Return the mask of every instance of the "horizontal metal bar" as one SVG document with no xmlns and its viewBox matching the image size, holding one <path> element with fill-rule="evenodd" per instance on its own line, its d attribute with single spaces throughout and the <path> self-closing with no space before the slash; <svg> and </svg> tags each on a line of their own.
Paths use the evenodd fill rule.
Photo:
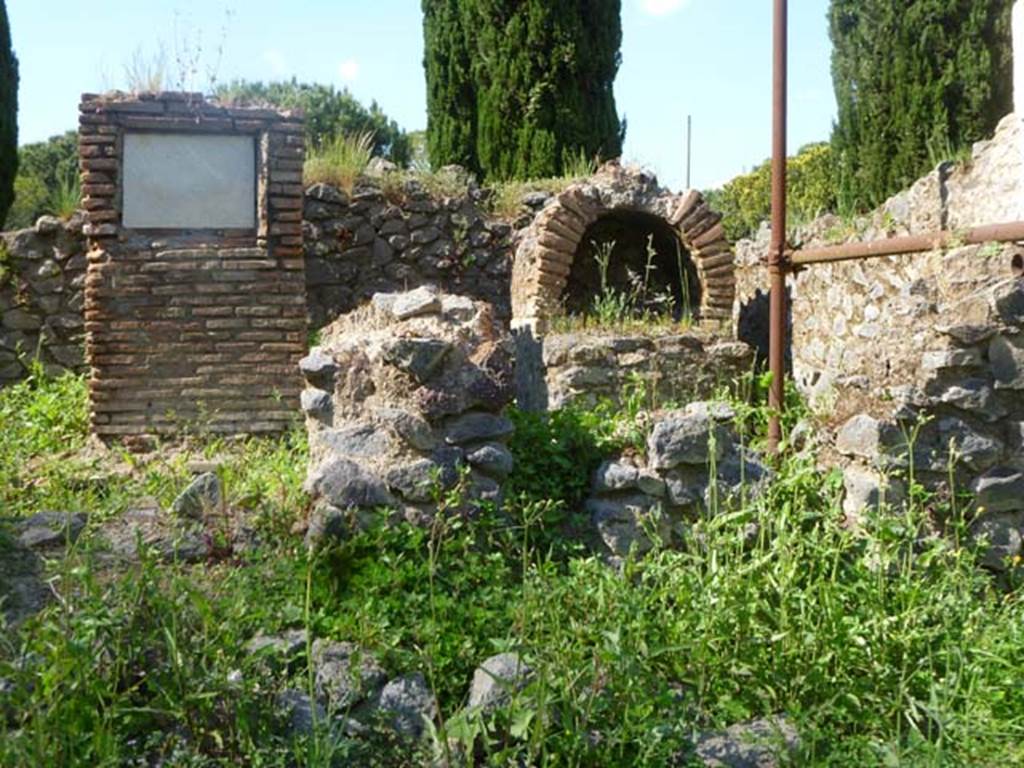
<svg viewBox="0 0 1024 768">
<path fill-rule="evenodd" d="M 944 230 L 921 235 L 905 236 L 860 243 L 851 243 L 828 247 L 790 251 L 788 264 L 795 266 L 858 260 L 931 251 L 942 248 L 997 242 L 1024 241 L 1024 221 L 1011 222 L 977 227 L 962 231 Z"/>
</svg>

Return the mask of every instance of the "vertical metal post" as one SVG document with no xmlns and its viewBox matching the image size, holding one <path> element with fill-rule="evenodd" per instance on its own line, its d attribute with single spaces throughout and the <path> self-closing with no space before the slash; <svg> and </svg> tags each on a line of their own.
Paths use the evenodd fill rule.
<svg viewBox="0 0 1024 768">
<path fill-rule="evenodd" d="M 771 243 L 767 261 L 770 280 L 769 355 L 769 367 L 772 377 L 769 394 L 769 407 L 772 413 L 769 425 L 769 450 L 777 454 L 782 437 L 780 416 L 784 408 L 785 376 L 785 357 L 787 302 L 786 289 L 786 227 L 787 71 L 788 17 L 787 0 L 774 0 L 774 35 L 772 197 L 771 228 Z"/>
<path fill-rule="evenodd" d="M 687 115 L 687 131 L 686 166 L 686 189 L 691 189 L 691 169 L 692 147 L 692 115 Z"/>
</svg>

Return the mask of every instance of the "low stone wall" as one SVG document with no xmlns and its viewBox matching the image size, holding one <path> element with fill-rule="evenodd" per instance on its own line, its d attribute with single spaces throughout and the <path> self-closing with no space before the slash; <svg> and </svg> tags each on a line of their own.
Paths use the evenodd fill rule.
<svg viewBox="0 0 1024 768">
<path fill-rule="evenodd" d="M 58 373 L 65 369 L 81 369 L 84 364 L 84 322 L 82 314 L 86 261 L 81 218 L 64 222 L 52 217 L 42 217 L 34 228 L 0 234 L 0 387 L 27 375 L 26 361 L 37 355 L 47 372 Z"/>
<path fill-rule="evenodd" d="M 476 199 L 478 191 L 471 186 L 464 196 L 436 199 L 415 181 L 373 183 L 368 180 L 358 185 L 350 196 L 338 188 L 318 184 L 307 190 L 304 211 L 307 286 L 311 325 L 317 328 L 368 301 L 374 293 L 410 289 L 429 284 L 494 305 L 497 316 L 506 322 L 510 316 L 509 282 L 512 262 L 512 226 L 485 216 Z"/>
<path fill-rule="evenodd" d="M 647 437 L 646 457 L 638 457 L 634 451 L 605 461 L 592 478 L 592 493 L 585 505 L 591 524 L 612 557 L 624 557 L 631 552 L 642 553 L 653 547 L 652 536 L 657 536 L 664 545 L 678 544 L 684 538 L 687 526 L 703 515 L 720 513 L 759 494 L 770 474 L 758 456 L 739 442 L 734 425 L 736 414 L 725 404 L 708 402 L 694 402 L 679 410 L 656 413 Z M 713 465 L 716 471 L 712 478 L 710 469 Z"/>
<path fill-rule="evenodd" d="M 730 386 L 741 376 L 754 368 L 754 350 L 747 345 L 696 327 L 682 332 L 654 336 L 584 332 L 574 333 L 551 333 L 527 345 L 520 339 L 517 361 L 517 394 L 520 404 L 535 410 L 556 409 L 575 402 L 590 405 L 602 400 L 618 401 L 627 389 L 641 387 L 648 406 L 674 402 L 685 402 L 710 397 L 723 386 Z"/>
</svg>

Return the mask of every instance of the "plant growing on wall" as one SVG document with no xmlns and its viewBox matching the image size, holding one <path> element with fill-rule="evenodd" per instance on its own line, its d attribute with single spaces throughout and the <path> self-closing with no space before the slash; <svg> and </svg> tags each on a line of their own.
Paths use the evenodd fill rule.
<svg viewBox="0 0 1024 768">
<path fill-rule="evenodd" d="M 838 115 L 832 138 L 843 193 L 864 209 L 874 207 L 927 172 L 931 166 L 990 134 L 1001 117 L 1012 110 L 1011 0 L 832 0 L 829 17 L 833 51 L 832 68 Z"/>
<path fill-rule="evenodd" d="M 17 142 L 17 112 L 18 62 L 12 47 L 8 18 L 4 2 L 0 0 L 0 225 L 4 222 L 14 199 L 14 183 L 18 165 Z"/>
<path fill-rule="evenodd" d="M 370 134 L 373 140 L 372 153 L 376 156 L 386 157 L 399 165 L 407 166 L 411 159 L 411 146 L 408 135 L 373 102 L 367 108 L 352 96 L 347 89 L 337 90 L 332 86 L 292 81 L 267 83 L 238 80 L 216 88 L 215 95 L 221 102 L 245 105 L 267 105 L 284 109 L 302 109 L 305 114 L 306 135 L 308 147 L 313 151 L 328 147 L 342 137 Z"/>
<path fill-rule="evenodd" d="M 530 0 L 513 4 L 491 0 L 423 0 L 426 72 L 428 96 L 428 145 L 434 166 L 456 163 L 464 165 L 491 180 L 560 176 L 581 157 L 610 159 L 620 155 L 625 126 L 617 114 L 612 86 L 620 64 L 621 26 L 621 0 Z"/>
</svg>

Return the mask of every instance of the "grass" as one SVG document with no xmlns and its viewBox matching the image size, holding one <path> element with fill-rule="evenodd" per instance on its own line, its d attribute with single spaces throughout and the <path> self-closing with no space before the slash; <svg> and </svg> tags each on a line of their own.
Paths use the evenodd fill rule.
<svg viewBox="0 0 1024 768">
<path fill-rule="evenodd" d="M 143 559 L 121 574 L 104 570 L 98 541 L 87 531 L 68 557 L 49 566 L 58 600 L 14 633 L 0 634 L 0 677 L 13 683 L 15 693 L 0 702 L 0 764 L 13 766 L 174 765 L 429 765 L 432 754 L 448 752 L 452 765 L 665 766 L 688 749 L 695 730 L 785 711 L 803 734 L 798 766 L 990 766 L 1024 762 L 1024 607 L 1017 592 L 978 570 L 960 511 L 944 510 L 945 536 L 922 537 L 927 511 L 938 503 L 916 489 L 908 510 L 872 516 L 861 531 L 843 527 L 838 474 L 823 474 L 812 455 L 793 455 L 780 465 L 766 494 L 737 510 L 713 509 L 688 523 L 682 547 L 656 549 L 617 572 L 564 534 L 581 524 L 577 511 L 595 462 L 626 445 L 620 423 L 637 418 L 630 410 L 562 411 L 546 417 L 515 413 L 517 471 L 510 480 L 505 514 L 485 510 L 471 522 L 443 513 L 433 528 L 374 527 L 312 557 L 287 529 L 306 512 L 300 481 L 306 463 L 302 434 L 242 443 L 197 442 L 137 469 L 104 492 L 73 490 L 95 468 L 69 458 L 86 444 L 85 387 L 80 377 L 36 377 L 0 393 L 3 507 L 22 515 L 51 504 L 113 516 L 133 494 L 169 497 L 187 479 L 180 467 L 185 455 L 229 454 L 222 471 L 230 504 L 254 511 L 265 545 L 255 550 L 200 567 Z M 306 626 L 313 635 L 357 642 L 377 655 L 391 675 L 422 671 L 436 692 L 444 720 L 419 751 L 379 733 L 366 739 L 330 738 L 323 723 L 314 737 L 290 736 L 272 701 L 282 687 L 307 687 L 306 666 L 269 675 L 243 648 L 252 634 Z M 468 681 L 481 659 L 503 650 L 518 650 L 535 672 L 532 682 L 495 713 L 484 715 L 464 709 Z M 763 431 L 764 413 L 739 404 L 752 441 Z M 442 510 L 459 500 L 438 496 Z"/>
<path fill-rule="evenodd" d="M 80 179 L 77 173 L 70 173 L 64 178 L 58 181 L 58 186 L 51 190 L 47 205 L 50 211 L 55 215 L 64 220 L 71 218 L 79 210 L 81 200 Z"/>
<path fill-rule="evenodd" d="M 321 183 L 333 185 L 351 194 L 356 182 L 365 170 L 372 156 L 373 144 L 373 135 L 367 131 L 353 135 L 340 135 L 321 147 L 312 149 L 304 165 L 303 175 L 306 186 Z"/>
</svg>

